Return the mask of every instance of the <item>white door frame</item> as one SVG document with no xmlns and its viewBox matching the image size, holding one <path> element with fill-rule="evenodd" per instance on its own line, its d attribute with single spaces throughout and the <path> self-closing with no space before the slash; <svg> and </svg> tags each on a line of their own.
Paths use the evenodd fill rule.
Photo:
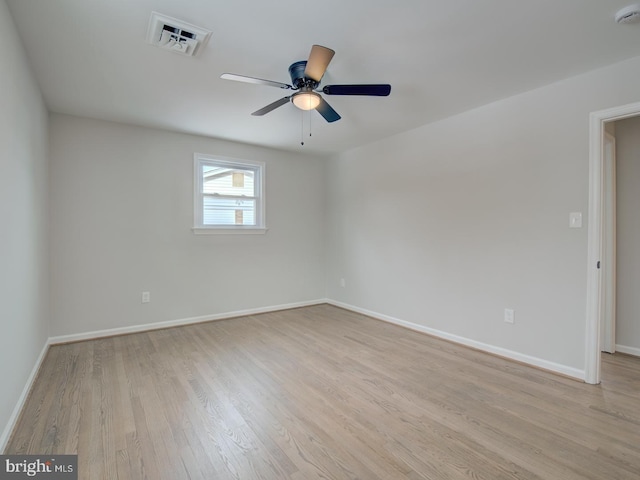
<svg viewBox="0 0 640 480">
<path fill-rule="evenodd" d="M 605 131 L 603 147 L 603 199 L 602 226 L 603 234 L 602 238 L 601 277 L 601 297 L 602 301 L 600 343 L 601 351 L 613 354 L 616 350 L 615 336 L 616 324 L 616 164 L 615 137 Z"/>
<path fill-rule="evenodd" d="M 601 270 L 598 265 L 601 260 L 603 228 L 602 214 L 604 194 L 603 176 L 604 160 L 603 156 L 604 140 L 604 123 L 640 115 L 640 102 L 590 113 L 589 122 L 589 202 L 587 268 L 586 341 L 585 360 L 585 383 L 596 384 L 600 383 L 601 369 L 600 336 L 603 295 L 604 289 L 601 288 Z"/>
</svg>

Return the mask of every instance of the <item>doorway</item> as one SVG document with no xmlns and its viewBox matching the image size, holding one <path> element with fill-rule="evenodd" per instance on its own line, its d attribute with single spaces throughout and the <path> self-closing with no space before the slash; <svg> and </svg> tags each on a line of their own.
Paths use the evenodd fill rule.
<svg viewBox="0 0 640 480">
<path fill-rule="evenodd" d="M 607 295 L 609 288 L 604 288 L 605 279 L 601 265 L 605 251 L 604 246 L 605 222 L 603 221 L 605 204 L 605 123 L 640 115 L 640 103 L 635 103 L 606 110 L 590 113 L 589 177 L 589 212 L 587 270 L 587 312 L 585 378 L 585 382 L 591 384 L 599 384 L 601 377 L 601 353 L 603 340 L 601 334 Z"/>
</svg>

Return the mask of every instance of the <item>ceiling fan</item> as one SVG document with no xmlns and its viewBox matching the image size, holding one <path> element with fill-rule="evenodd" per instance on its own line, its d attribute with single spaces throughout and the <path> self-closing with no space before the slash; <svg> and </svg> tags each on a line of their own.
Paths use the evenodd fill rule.
<svg viewBox="0 0 640 480">
<path fill-rule="evenodd" d="M 332 49 L 318 45 L 313 45 L 308 60 L 295 62 L 289 68 L 292 85 L 280 82 L 229 73 L 224 73 L 221 78 L 229 80 L 265 85 L 291 90 L 297 90 L 292 95 L 284 97 L 252 113 L 255 116 L 262 116 L 291 101 L 294 105 L 302 110 L 315 110 L 323 116 L 327 122 L 333 122 L 339 120 L 341 116 L 316 92 L 320 91 L 326 95 L 388 96 L 392 87 L 388 84 L 367 84 L 327 85 L 319 90 L 321 80 L 329 64 L 335 53 Z"/>
</svg>

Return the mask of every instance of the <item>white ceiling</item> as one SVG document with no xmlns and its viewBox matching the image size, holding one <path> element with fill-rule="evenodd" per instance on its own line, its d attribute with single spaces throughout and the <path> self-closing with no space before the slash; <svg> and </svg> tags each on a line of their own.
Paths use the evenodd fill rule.
<svg viewBox="0 0 640 480">
<path fill-rule="evenodd" d="M 344 150 L 605 65 L 640 55 L 640 24 L 618 25 L 613 20 L 615 12 L 633 1 L 623 0 L 325 0 L 319 2 L 246 0 L 7 0 L 46 102 L 51 111 L 204 135 L 271 147 L 325 154 Z M 314 111 L 311 117 L 312 136 L 300 147 L 302 113 L 290 103 L 262 117 L 252 117 L 250 113 L 288 94 L 284 89 L 220 80 L 221 73 L 228 72 L 290 83 L 287 69 L 292 62 L 306 59 L 312 44 L 321 44 L 337 51 L 322 83 L 391 83 L 390 97 L 324 97 L 343 118 L 329 125 Z M 145 43 L 147 26 L 152 10 L 212 30 L 211 40 L 198 57 L 188 58 Z"/>
</svg>

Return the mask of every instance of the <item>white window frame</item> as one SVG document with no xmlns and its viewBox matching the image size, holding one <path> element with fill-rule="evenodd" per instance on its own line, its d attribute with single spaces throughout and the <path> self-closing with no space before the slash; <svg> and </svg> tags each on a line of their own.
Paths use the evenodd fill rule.
<svg viewBox="0 0 640 480">
<path fill-rule="evenodd" d="M 196 234 L 266 234 L 265 195 L 265 163 L 261 162 L 199 153 L 194 153 L 194 224 L 192 231 Z M 203 225 L 203 180 L 202 165 L 213 165 L 245 169 L 249 168 L 255 171 L 254 183 L 256 204 L 255 209 L 256 225 Z"/>
</svg>

